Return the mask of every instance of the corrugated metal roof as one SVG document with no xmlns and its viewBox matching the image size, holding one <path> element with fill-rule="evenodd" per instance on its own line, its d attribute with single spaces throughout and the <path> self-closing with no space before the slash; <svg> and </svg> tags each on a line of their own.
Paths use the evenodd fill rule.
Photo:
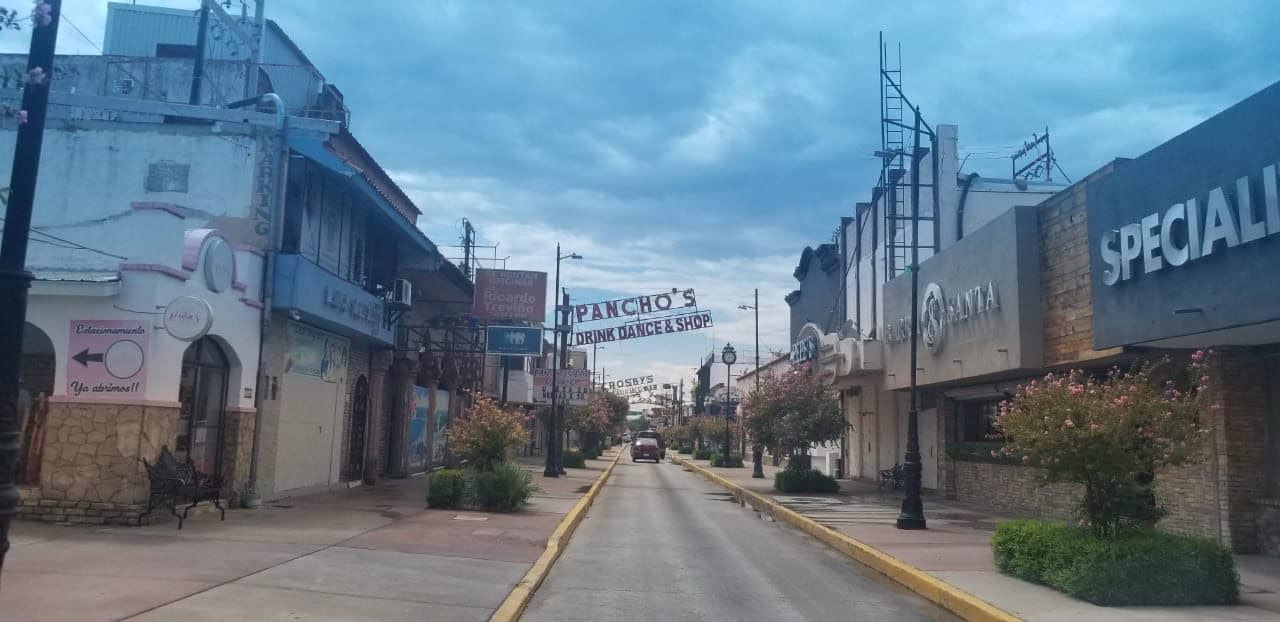
<svg viewBox="0 0 1280 622">
<path fill-rule="evenodd" d="M 115 271 L 79 270 L 29 268 L 37 281 L 78 282 L 93 282 L 100 283 L 120 281 L 120 274 Z"/>
</svg>

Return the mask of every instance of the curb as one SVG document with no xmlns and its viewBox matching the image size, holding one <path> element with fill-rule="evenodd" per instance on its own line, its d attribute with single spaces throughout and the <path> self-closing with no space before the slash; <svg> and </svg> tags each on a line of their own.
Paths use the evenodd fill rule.
<svg viewBox="0 0 1280 622">
<path fill-rule="evenodd" d="M 544 551 L 489 618 L 490 622 L 514 622 L 520 618 L 538 588 L 548 575 L 552 567 L 567 545 L 570 538 L 583 518 L 624 452 L 620 450 L 584 496 L 579 499 L 549 537 Z"/>
<path fill-rule="evenodd" d="M 691 461 L 673 456 L 672 461 L 690 469 L 707 479 L 731 491 L 740 503 L 746 504 L 778 520 L 787 522 L 848 557 L 879 572 L 915 593 L 970 622 L 1018 622 L 1020 618 L 896 558 L 813 520 L 764 496 L 746 489 Z"/>
</svg>

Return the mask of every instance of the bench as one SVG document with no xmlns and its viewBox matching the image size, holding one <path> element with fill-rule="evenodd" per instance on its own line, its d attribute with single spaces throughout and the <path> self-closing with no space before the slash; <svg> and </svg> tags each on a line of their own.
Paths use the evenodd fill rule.
<svg viewBox="0 0 1280 622">
<path fill-rule="evenodd" d="M 880 471 L 879 476 L 878 489 L 883 490 L 887 485 L 892 490 L 897 490 L 905 487 L 905 467 L 901 464 L 894 464 L 891 468 Z"/>
<path fill-rule="evenodd" d="M 209 501 L 220 511 L 220 520 L 225 520 L 225 509 L 221 504 L 222 483 L 220 478 L 199 472 L 189 457 L 184 461 L 179 461 L 165 445 L 153 465 L 142 458 L 149 480 L 149 493 L 146 509 L 137 517 L 137 525 L 141 525 L 142 519 L 158 508 L 168 508 L 170 513 L 178 519 L 178 529 L 181 530 L 189 511 L 204 501 Z M 177 510 L 179 504 L 186 506 L 180 514 Z"/>
</svg>

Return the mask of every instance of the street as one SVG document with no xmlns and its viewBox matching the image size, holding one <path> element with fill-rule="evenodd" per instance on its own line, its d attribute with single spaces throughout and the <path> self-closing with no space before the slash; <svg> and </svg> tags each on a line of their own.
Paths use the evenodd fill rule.
<svg viewBox="0 0 1280 622">
<path fill-rule="evenodd" d="M 624 457 L 522 618 L 529 621 L 618 619 L 623 620 L 954 620 L 953 616 L 829 550 L 800 532 L 762 519 L 754 512 L 737 504 L 726 492 L 673 464 L 634 463 Z"/>
</svg>

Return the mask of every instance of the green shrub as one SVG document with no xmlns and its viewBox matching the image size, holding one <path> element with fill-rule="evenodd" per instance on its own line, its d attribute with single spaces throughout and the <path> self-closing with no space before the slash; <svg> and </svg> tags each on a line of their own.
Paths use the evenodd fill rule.
<svg viewBox="0 0 1280 622">
<path fill-rule="evenodd" d="M 472 504 L 484 510 L 500 512 L 515 512 L 523 508 L 531 494 L 537 490 L 530 472 L 510 462 L 503 462 L 495 465 L 492 470 L 473 472 L 468 492 Z"/>
<path fill-rule="evenodd" d="M 780 492 L 795 493 L 831 493 L 838 492 L 839 486 L 835 479 L 830 477 L 815 469 L 805 471 L 797 470 L 783 470 L 775 473 L 774 488 Z"/>
<path fill-rule="evenodd" d="M 463 472 L 455 469 L 443 469 L 432 472 L 428 478 L 427 505 L 431 508 L 457 508 L 461 503 L 465 492 L 466 482 Z"/>
<path fill-rule="evenodd" d="M 1237 603 L 1238 598 L 1238 579 L 1231 551 L 1209 539 L 1166 533 L 1150 529 L 1125 530 L 1114 536 L 1101 536 L 1089 530 L 1066 525 L 1025 520 L 1016 520 L 1000 524 L 992 541 L 996 565 L 1002 572 L 1028 581 L 1043 584 L 1085 601 L 1106 606 L 1224 605 Z"/>
<path fill-rule="evenodd" d="M 582 453 L 574 450 L 565 450 L 562 459 L 562 466 L 565 468 L 585 468 L 585 458 Z"/>
<path fill-rule="evenodd" d="M 713 453 L 711 449 L 707 448 L 702 448 L 694 451 L 693 454 L 693 458 L 697 460 L 706 460 L 710 459 Z"/>
<path fill-rule="evenodd" d="M 677 452 L 680 454 L 690 454 L 694 451 L 691 446 L 684 445 L 677 447 Z"/>
<path fill-rule="evenodd" d="M 743 468 L 743 460 L 741 456 L 730 455 L 727 459 L 719 453 L 716 453 L 711 456 L 711 463 L 713 467 L 736 468 Z"/>
</svg>

